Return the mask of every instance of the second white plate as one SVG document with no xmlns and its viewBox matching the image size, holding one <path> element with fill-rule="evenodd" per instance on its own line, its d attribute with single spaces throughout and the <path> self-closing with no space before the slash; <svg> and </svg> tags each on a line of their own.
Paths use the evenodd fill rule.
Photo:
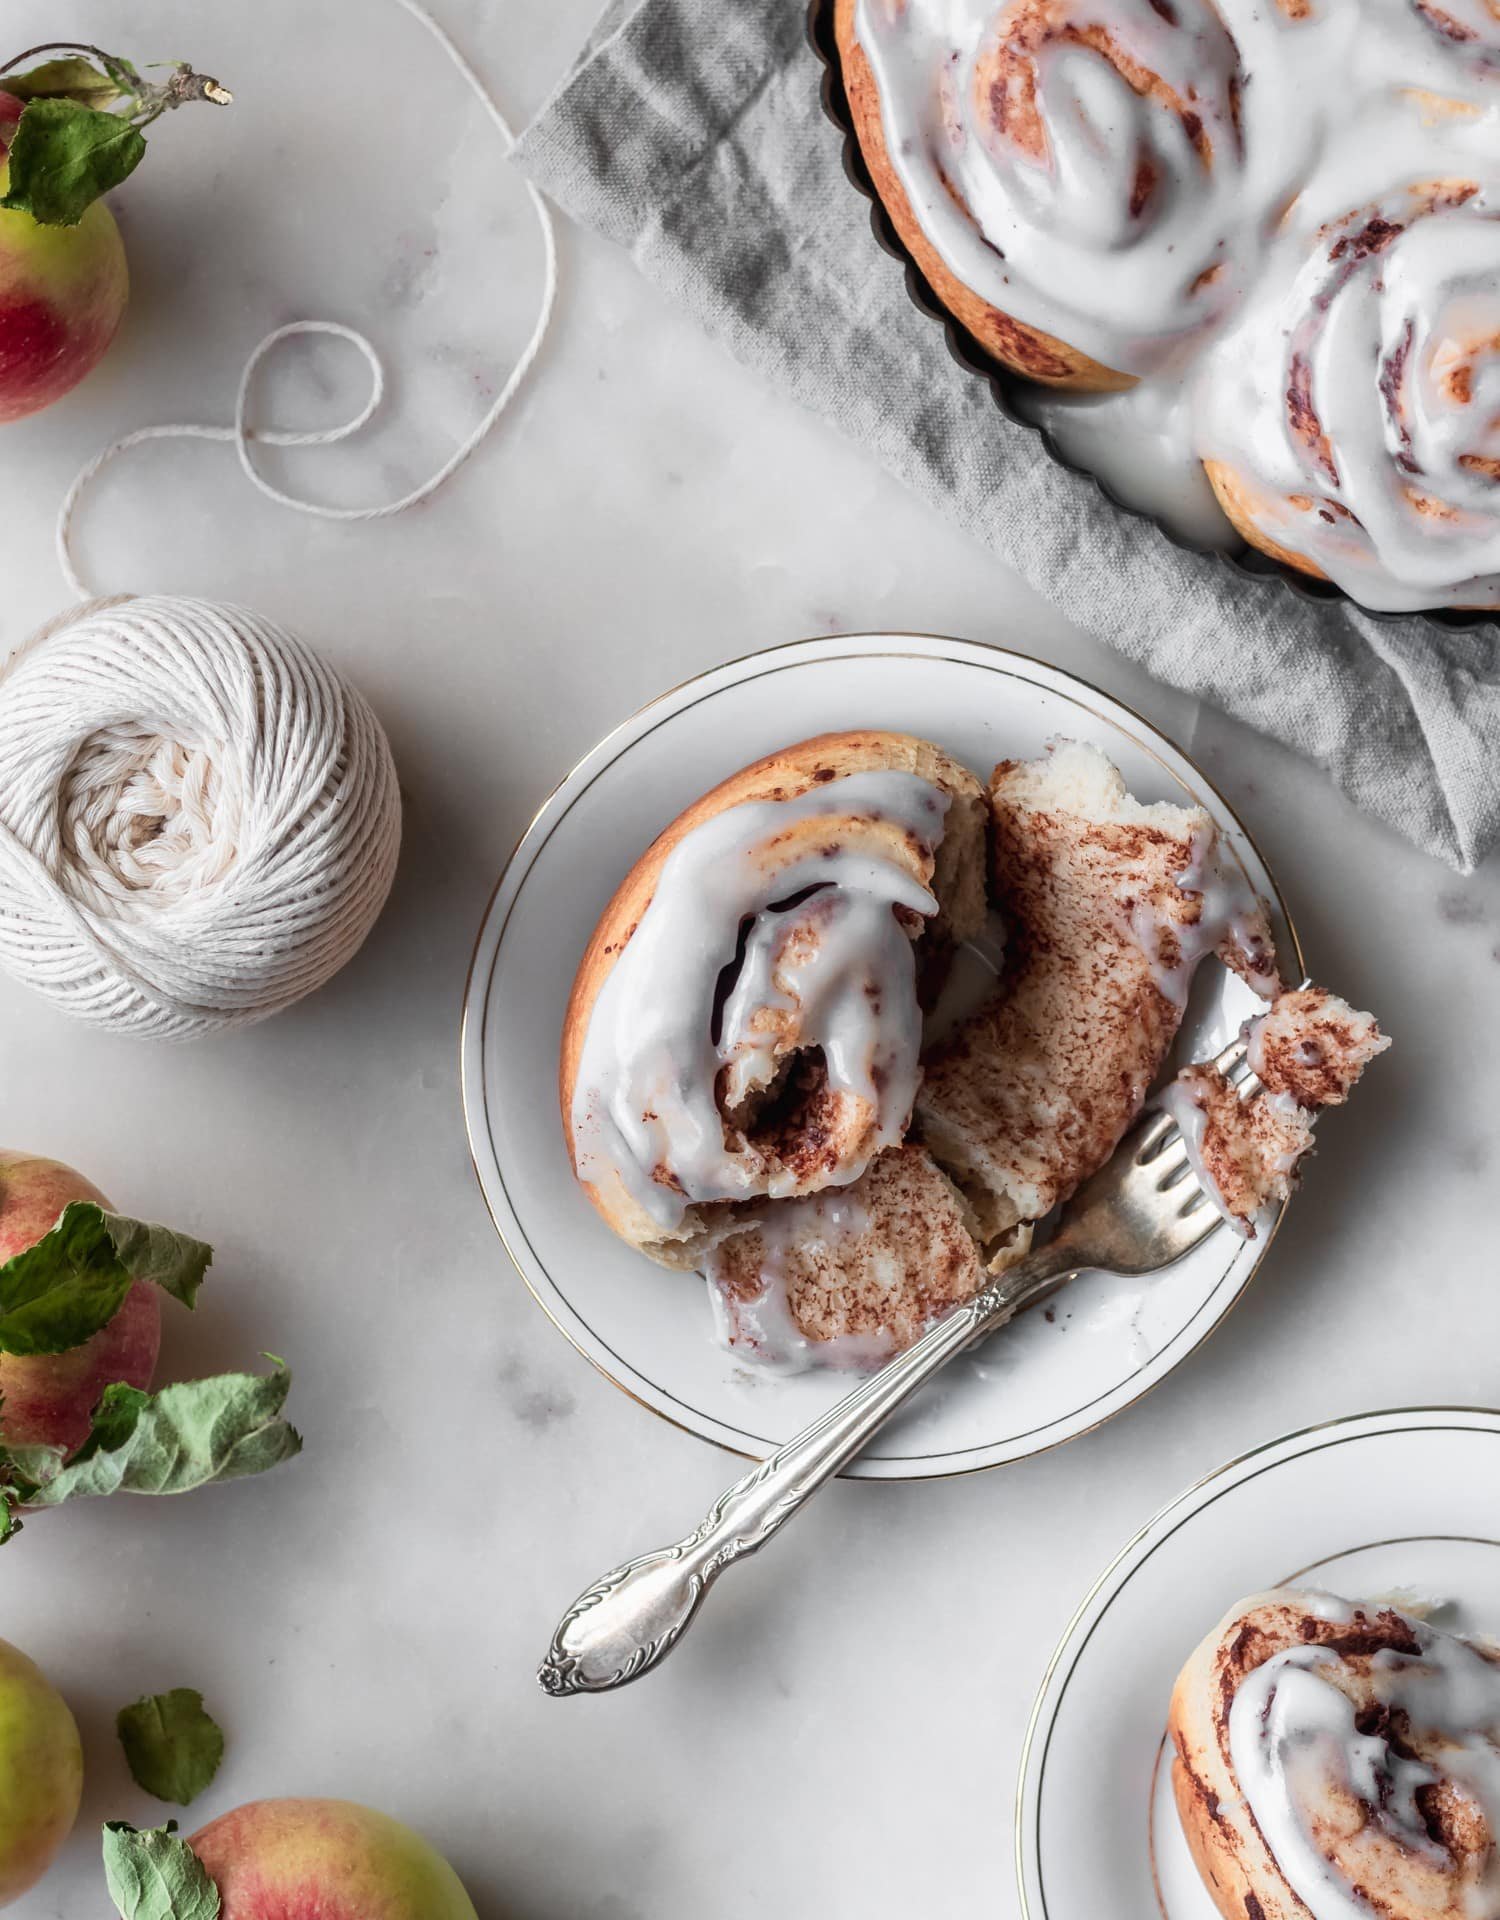
<svg viewBox="0 0 1500 1920">
<path fill-rule="evenodd" d="M 1218 1920 L 1182 1836 L 1167 1777 L 1163 1732 L 1174 1680 L 1194 1648 L 1238 1599 L 1278 1584 L 1305 1585 L 1358 1601 L 1408 1593 L 1441 1607 L 1434 1624 L 1459 1632 L 1500 1633 L 1500 1539 L 1475 1537 L 1476 1491 L 1493 1486 L 1500 1471 L 1500 1412 L 1439 1408 L 1374 1413 L 1287 1436 L 1231 1463 L 1158 1513 L 1106 1571 L 1077 1613 L 1048 1669 L 1032 1718 L 1022 1759 L 1017 1811 L 1017 1860 L 1024 1920 Z"/>
<path fill-rule="evenodd" d="M 1285 972 L 1294 976 L 1302 960 L 1272 879 L 1241 825 L 1198 768 L 1134 713 L 1053 667 L 976 643 L 913 634 L 799 641 L 719 668 L 652 703 L 600 744 L 548 800 L 502 875 L 479 938 L 466 996 L 462 1050 L 464 1102 L 473 1158 L 495 1223 L 527 1285 L 560 1329 L 605 1374 L 649 1408 L 703 1438 L 761 1458 L 847 1391 L 848 1378 L 827 1372 L 781 1377 L 755 1372 L 716 1346 L 703 1282 L 658 1268 L 609 1234 L 573 1181 L 557 1111 L 557 1046 L 572 975 L 599 913 L 636 857 L 682 808 L 739 766 L 802 737 L 855 726 L 901 729 L 935 740 L 984 777 L 1001 758 L 1034 756 L 1058 735 L 1094 743 L 1112 758 L 1139 799 L 1201 803 L 1271 909 Z M 987 1467 L 1033 1454 L 1090 1429 L 1139 1398 L 1208 1336 L 1250 1280 L 1270 1236 L 1251 1246 L 1221 1231 L 1175 1268 L 1143 1284 L 1082 1276 L 1048 1314 L 1030 1314 L 944 1374 L 846 1471 L 860 1478 L 924 1478 Z M 1222 1047 L 1257 1004 L 1244 984 L 1213 963 L 1202 971 L 1178 1049 L 1198 1057 Z"/>
</svg>

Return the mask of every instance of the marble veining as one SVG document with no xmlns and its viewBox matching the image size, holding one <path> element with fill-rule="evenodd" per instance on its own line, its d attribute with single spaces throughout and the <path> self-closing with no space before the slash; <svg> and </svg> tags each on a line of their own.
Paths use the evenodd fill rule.
<svg viewBox="0 0 1500 1920">
<path fill-rule="evenodd" d="M 389 730 L 407 798 L 407 841 L 391 907 L 338 983 L 275 1023 L 191 1050 L 158 1050 L 87 1033 L 0 981 L 0 1140 L 69 1158 L 137 1213 L 181 1220 L 222 1249 L 195 1319 L 170 1326 L 164 1378 L 265 1346 L 289 1358 L 306 1454 L 283 1474 L 162 1505 L 122 1501 L 42 1516 L 4 1557 L 5 1634 L 45 1664 L 80 1714 L 91 1772 L 78 1833 L 26 1920 L 76 1920 L 102 1909 L 96 1823 L 162 1815 L 128 1781 L 110 1730 L 116 1708 L 149 1689 L 200 1686 L 230 1737 L 226 1765 L 191 1820 L 264 1793 L 333 1792 L 381 1804 L 431 1833 L 469 1883 L 482 1920 L 614 1920 L 968 1912 L 975 1888 L 1015 1920 L 1007 1825 L 1020 1737 L 1049 1652 L 1078 1599 L 1141 1518 L 1228 1456 L 1291 1427 L 1373 1406 L 1500 1398 L 1500 1321 L 1488 1217 L 1500 1122 L 1476 1065 L 1500 1049 L 1500 869 L 1462 883 L 1352 810 L 1319 773 L 1067 625 L 995 560 L 831 432 L 777 398 L 658 298 L 604 242 L 565 227 L 558 329 L 514 415 L 447 494 L 398 523 L 354 529 L 293 520 L 251 495 L 221 448 L 148 449 L 100 484 L 80 536 L 93 573 L 108 584 L 244 598 L 299 629 L 359 682 Z M 541 798 L 584 751 L 646 698 L 728 657 L 832 627 L 946 630 L 1036 653 L 1107 688 L 1174 736 L 1245 815 L 1282 882 L 1315 967 L 1397 1037 L 1353 1111 L 1329 1117 L 1307 1185 L 1264 1271 L 1220 1332 L 1176 1376 L 1107 1431 L 1023 1466 L 948 1484 L 832 1487 L 817 1515 L 740 1574 L 660 1676 L 611 1702 L 550 1703 L 532 1677 L 562 1606 L 622 1553 L 678 1534 L 734 1474 L 736 1464 L 641 1411 L 572 1352 L 527 1296 L 491 1229 L 468 1161 L 457 1090 L 458 1012 L 472 940 L 499 867 Z M 392 359 L 390 414 L 365 442 L 272 464 L 332 499 L 378 498 L 392 473 L 420 475 L 472 421 L 530 324 L 538 271 L 520 192 L 449 73 L 385 0 L 205 8 L 190 0 L 135 0 L 128 35 L 139 53 L 183 51 L 237 87 L 234 115 L 169 125 L 124 200 L 136 295 L 123 337 L 101 373 L 53 413 L 0 432 L 0 649 L 14 645 L 61 604 L 50 543 L 53 506 L 82 460 L 117 432 L 155 420 L 223 416 L 244 350 L 277 320 L 328 314 L 367 327 Z M 438 0 L 518 121 L 542 101 L 590 27 L 596 0 Z M 294 421 L 342 412 L 358 374 L 313 350 L 271 379 L 266 407 Z M 774 1846 L 751 1856 L 704 1769 L 726 1732 Z M 9 0 L 16 49 L 56 31 L 55 0 Z M 122 35 L 110 0 L 74 0 L 68 26 L 85 40 Z M 995 1643 L 953 1688 L 953 1647 L 970 1644 L 977 1595 Z"/>
</svg>

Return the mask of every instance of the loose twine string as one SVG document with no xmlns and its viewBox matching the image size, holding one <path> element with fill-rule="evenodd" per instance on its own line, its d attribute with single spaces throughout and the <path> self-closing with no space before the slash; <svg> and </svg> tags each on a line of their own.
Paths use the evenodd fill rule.
<svg viewBox="0 0 1500 1920">
<path fill-rule="evenodd" d="M 544 244 L 544 294 L 532 333 L 502 390 L 474 429 L 430 478 L 401 498 L 363 509 L 328 506 L 279 489 L 254 467 L 250 445 L 307 446 L 341 442 L 365 426 L 385 396 L 385 366 L 365 335 L 338 323 L 302 320 L 269 333 L 244 364 L 231 426 L 179 422 L 142 429 L 118 439 L 79 473 L 58 514 L 57 553 L 69 588 L 85 601 L 33 635 L 0 670 L 0 965 L 65 1011 L 111 1030 L 185 1040 L 266 1018 L 322 985 L 360 946 L 388 896 L 400 846 L 400 795 L 388 740 L 363 696 L 296 637 L 250 610 L 173 596 L 89 598 L 71 549 L 76 510 L 92 479 L 121 453 L 153 439 L 199 439 L 232 443 L 250 483 L 280 505 L 327 520 L 364 521 L 395 516 L 431 496 L 470 458 L 506 410 L 537 356 L 549 327 L 557 290 L 556 234 L 545 201 L 526 183 Z M 251 431 L 248 406 L 260 364 L 282 341 L 300 334 L 329 334 L 353 344 L 371 369 L 371 395 L 352 420 L 318 432 Z M 476 72 L 419 0 L 396 0 L 435 37 L 511 148 L 512 131 Z"/>
<path fill-rule="evenodd" d="M 504 414 L 537 357 L 550 327 L 558 284 L 556 237 L 550 209 L 531 181 L 523 183 L 540 231 L 544 254 L 543 294 L 532 332 L 501 391 L 474 429 L 430 478 L 400 498 L 370 507 L 338 507 L 293 494 L 271 483 L 255 466 L 251 451 L 252 441 L 279 448 L 337 444 L 360 432 L 381 406 L 386 390 L 385 366 L 377 349 L 363 332 L 336 322 L 316 320 L 295 321 L 269 332 L 250 354 L 240 376 L 232 425 L 170 423 L 137 430 L 118 439 L 85 466 L 68 490 L 59 513 L 56 534 L 58 560 L 69 589 L 79 600 L 89 597 L 71 548 L 79 501 L 99 473 L 120 455 L 147 442 L 166 439 L 193 439 L 234 444 L 243 474 L 263 496 L 292 510 L 326 520 L 352 522 L 377 520 L 397 515 L 429 498 L 472 456 Z M 315 431 L 251 430 L 248 418 L 253 389 L 262 363 L 282 342 L 301 335 L 327 335 L 347 342 L 363 357 L 371 374 L 371 390 L 364 405 L 346 422 Z M 511 127 L 478 73 L 447 32 L 419 0 L 395 0 L 402 9 L 425 27 L 467 84 L 502 137 L 508 154 L 516 143 Z"/>
</svg>

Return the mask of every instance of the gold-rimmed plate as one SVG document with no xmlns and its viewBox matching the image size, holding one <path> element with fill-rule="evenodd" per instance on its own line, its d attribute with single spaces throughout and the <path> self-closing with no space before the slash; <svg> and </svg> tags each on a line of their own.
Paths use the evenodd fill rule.
<svg viewBox="0 0 1500 1920">
<path fill-rule="evenodd" d="M 691 1432 L 741 1454 L 761 1458 L 840 1397 L 848 1379 L 824 1371 L 787 1377 L 755 1372 L 716 1346 L 703 1283 L 656 1267 L 608 1233 L 573 1182 L 557 1114 L 557 1047 L 572 973 L 601 910 L 638 855 L 681 809 L 737 768 L 796 739 L 848 727 L 892 727 L 932 738 L 983 775 L 1001 758 L 1033 756 L 1057 736 L 1094 742 L 1115 761 L 1139 799 L 1201 803 L 1270 909 L 1286 972 L 1295 976 L 1303 963 L 1280 896 L 1250 837 L 1199 769 L 1139 716 L 1061 670 L 994 647 L 931 635 L 847 635 L 792 643 L 721 667 L 654 701 L 599 744 L 547 800 L 502 875 L 480 933 L 467 988 L 462 1041 L 463 1094 L 472 1155 L 494 1222 L 522 1277 L 555 1324 L 603 1373 L 643 1404 Z M 1251 1245 L 1219 1232 L 1174 1269 L 1143 1283 L 1082 1276 L 1048 1314 L 1032 1314 L 951 1368 L 846 1471 L 864 1478 L 933 1478 L 1023 1458 L 1087 1431 L 1140 1397 L 1208 1336 L 1249 1282 L 1270 1237 Z M 1257 1004 L 1243 983 L 1212 963 L 1200 974 L 1179 1050 L 1204 1055 L 1223 1046 Z"/>
<path fill-rule="evenodd" d="M 1477 1495 L 1500 1475 L 1500 1412 L 1438 1407 L 1371 1413 L 1288 1435 L 1233 1461 L 1168 1505 L 1133 1538 L 1088 1594 L 1049 1664 L 1028 1729 L 1018 1785 L 1015 1845 L 1024 1920 L 1218 1920 L 1191 1860 L 1172 1802 L 1164 1730 L 1172 1683 L 1199 1641 L 1239 1599 L 1273 1586 L 1300 1583 L 1356 1600 L 1408 1595 L 1438 1610 L 1435 1623 L 1459 1632 L 1500 1632 L 1500 1539 L 1486 1537 Z"/>
</svg>

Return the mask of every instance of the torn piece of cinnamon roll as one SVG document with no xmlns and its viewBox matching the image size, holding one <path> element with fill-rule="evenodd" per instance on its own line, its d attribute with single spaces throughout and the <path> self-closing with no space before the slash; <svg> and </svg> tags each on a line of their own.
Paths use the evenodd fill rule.
<svg viewBox="0 0 1500 1920">
<path fill-rule="evenodd" d="M 1326 1108 L 1343 1103 L 1369 1062 L 1391 1044 L 1371 1015 L 1357 1011 L 1327 990 L 1309 986 L 1281 995 L 1266 1014 L 1247 1026 L 1247 1063 L 1262 1085 L 1245 1098 L 1213 1064 L 1189 1065 L 1160 1096 L 1160 1104 L 1177 1121 L 1188 1149 L 1189 1163 L 1207 1194 L 1237 1233 L 1251 1239 L 1266 1228 L 1294 1186 L 1301 1164 L 1312 1151 L 1314 1119 Z"/>
<path fill-rule="evenodd" d="M 1280 983 L 1264 909 L 1235 865 L 1221 856 L 1213 822 L 1203 809 L 1134 801 L 1116 769 L 1094 748 L 1062 742 L 1038 762 L 1001 764 L 992 781 L 995 890 L 1008 930 L 1008 971 L 999 991 L 930 1058 L 916 1108 L 923 1139 L 954 1176 L 974 1210 L 989 1257 L 1003 1255 L 1018 1231 L 1047 1214 L 1105 1161 L 1140 1110 L 1176 1036 L 1196 967 L 1214 953 L 1268 997 Z"/>
</svg>

